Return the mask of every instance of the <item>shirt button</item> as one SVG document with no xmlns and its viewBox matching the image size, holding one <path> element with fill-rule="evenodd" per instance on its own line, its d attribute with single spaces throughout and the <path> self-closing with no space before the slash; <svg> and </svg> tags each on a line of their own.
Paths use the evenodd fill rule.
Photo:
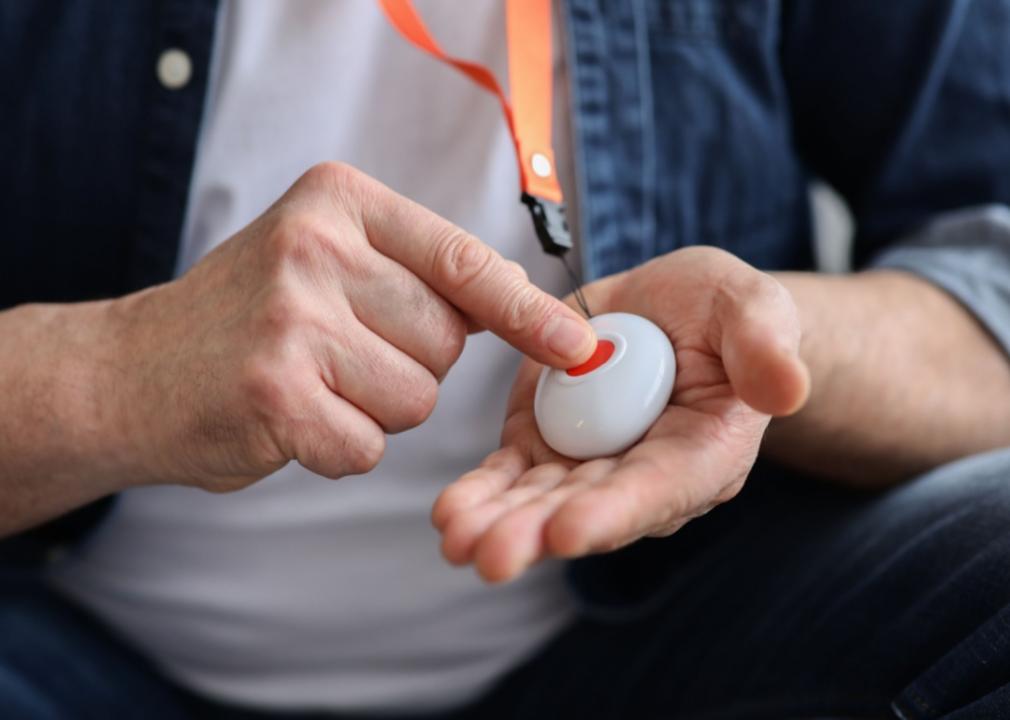
<svg viewBox="0 0 1010 720">
<path fill-rule="evenodd" d="M 172 90 L 177 90 L 186 86 L 192 76 L 192 63 L 187 53 L 177 48 L 171 48 L 162 52 L 158 60 L 156 70 L 157 76 L 161 84 L 166 88 Z"/>
</svg>

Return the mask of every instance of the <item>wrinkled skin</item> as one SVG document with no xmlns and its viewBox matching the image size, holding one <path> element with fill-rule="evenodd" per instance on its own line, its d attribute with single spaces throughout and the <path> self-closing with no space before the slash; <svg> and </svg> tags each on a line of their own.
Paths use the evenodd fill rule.
<svg viewBox="0 0 1010 720">
<path fill-rule="evenodd" d="M 746 479 L 771 416 L 795 413 L 809 394 L 809 373 L 799 357 L 800 323 L 792 297 L 779 282 L 727 253 L 711 248 L 690 248 L 673 252 L 632 270 L 597 281 L 584 289 L 594 313 L 625 311 L 649 318 L 667 333 L 677 352 L 678 375 L 670 404 L 641 441 L 620 456 L 579 462 L 563 457 L 546 446 L 537 430 L 533 410 L 534 390 L 542 366 L 526 358 L 512 389 L 500 449 L 444 490 L 433 508 L 433 522 L 443 535 L 443 554 L 454 564 L 472 563 L 487 581 L 510 580 L 545 556 L 576 557 L 615 549 L 646 536 L 666 536 L 713 507 L 734 497 Z"/>
<path fill-rule="evenodd" d="M 123 473 L 149 483 L 181 483 L 219 492 L 241 489 L 293 461 L 331 479 L 370 471 L 384 453 L 386 435 L 420 425 L 434 409 L 440 381 L 460 356 L 468 329 L 487 328 L 527 354 L 564 368 L 587 358 L 596 342 L 591 328 L 574 311 L 529 283 L 522 270 L 473 236 L 349 166 L 327 162 L 310 169 L 264 214 L 212 251 L 180 279 L 120 299 L 109 305 L 110 326 L 103 394 L 123 442 Z"/>
</svg>

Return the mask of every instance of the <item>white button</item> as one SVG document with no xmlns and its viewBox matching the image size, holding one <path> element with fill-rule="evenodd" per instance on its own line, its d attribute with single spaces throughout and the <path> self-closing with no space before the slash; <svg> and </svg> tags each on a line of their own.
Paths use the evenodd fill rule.
<svg viewBox="0 0 1010 720">
<path fill-rule="evenodd" d="M 159 81 L 166 88 L 174 90 L 184 88 L 192 76 L 192 63 L 188 54 L 177 48 L 172 48 L 164 51 L 159 57 L 156 70 Z"/>
<path fill-rule="evenodd" d="M 550 176 L 552 171 L 552 166 L 550 161 L 547 156 L 541 153 L 534 153 L 531 157 L 531 166 L 534 173 L 539 177 L 545 178 Z"/>
<path fill-rule="evenodd" d="M 615 347 L 612 355 L 603 365 L 583 375 L 571 376 L 567 371 L 545 367 L 541 373 L 534 396 L 534 415 L 541 437 L 552 448 L 563 455 L 580 460 L 611 456 L 624 452 L 644 435 L 667 407 L 675 383 L 676 357 L 671 343 L 664 331 L 645 318 L 625 313 L 609 313 L 593 317 L 590 322 L 600 340 L 609 340 Z"/>
</svg>

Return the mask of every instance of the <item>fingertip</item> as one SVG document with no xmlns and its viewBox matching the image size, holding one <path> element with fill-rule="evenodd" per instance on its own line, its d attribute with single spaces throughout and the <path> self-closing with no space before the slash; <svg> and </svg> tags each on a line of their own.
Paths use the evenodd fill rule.
<svg viewBox="0 0 1010 720">
<path fill-rule="evenodd" d="M 484 580 L 495 583 L 506 582 L 518 576 L 542 557 L 544 522 L 550 511 L 550 504 L 531 503 L 501 518 L 480 540 L 474 553 L 474 562 Z"/>
<path fill-rule="evenodd" d="M 443 489 L 432 506 L 430 518 L 432 525 L 442 533 L 454 515 L 460 510 L 472 504 L 471 497 L 472 493 L 466 486 L 455 484 Z"/>
<path fill-rule="evenodd" d="M 556 315 L 545 323 L 542 336 L 543 344 L 555 357 L 546 361 L 553 366 L 563 368 L 574 367 L 588 360 L 596 349 L 597 341 L 596 333 L 588 321 L 572 311 L 566 308 L 564 312 Z"/>
<path fill-rule="evenodd" d="M 746 403 L 759 412 L 778 417 L 792 415 L 801 409 L 809 396 L 810 388 L 810 376 L 808 368 L 795 351 L 784 348 L 770 348 L 762 357 L 755 353 L 737 392 Z"/>
<path fill-rule="evenodd" d="M 499 521 L 487 531 L 483 537 L 478 541 L 473 554 L 475 568 L 480 576 L 486 581 L 492 583 L 504 582 L 512 576 L 512 564 L 510 557 L 509 538 L 505 538 L 503 543 L 499 537 L 501 533 L 499 529 L 508 520 L 506 518 Z"/>
<path fill-rule="evenodd" d="M 809 368 L 800 358 L 796 356 L 792 376 L 791 401 L 786 404 L 779 416 L 788 416 L 796 414 L 804 407 L 809 399 L 811 391 L 811 376 Z"/>
<path fill-rule="evenodd" d="M 480 578 L 485 582 L 491 585 L 502 585 L 507 583 L 514 579 L 514 575 L 507 575 L 497 574 L 494 570 L 489 570 L 478 564 L 475 564 L 475 569 Z"/>
<path fill-rule="evenodd" d="M 473 545 L 473 539 L 468 532 L 458 528 L 459 522 L 454 522 L 449 524 L 443 533 L 440 548 L 443 557 L 451 564 L 455 566 L 462 566 L 468 564 L 471 559 L 471 552 Z"/>
<path fill-rule="evenodd" d="M 484 581 L 493 584 L 502 584 L 508 582 L 518 575 L 521 569 L 508 555 L 507 549 L 497 545 L 481 542 L 474 556 L 474 563 L 476 571 Z"/>
<path fill-rule="evenodd" d="M 464 557 L 454 552 L 452 548 L 447 546 L 444 538 L 440 550 L 443 557 L 448 563 L 454 567 L 464 567 L 469 564 L 469 561 Z"/>
<path fill-rule="evenodd" d="M 432 507 L 429 519 L 432 526 L 441 533 L 444 529 L 450 516 L 450 512 L 446 507 L 442 500 L 442 495 L 439 495 Z"/>
</svg>

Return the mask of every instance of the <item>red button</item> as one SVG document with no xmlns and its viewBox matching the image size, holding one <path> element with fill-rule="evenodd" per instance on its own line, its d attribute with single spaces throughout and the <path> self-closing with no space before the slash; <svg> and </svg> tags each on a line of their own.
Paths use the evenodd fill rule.
<svg viewBox="0 0 1010 720">
<path fill-rule="evenodd" d="M 585 362 L 577 366 L 567 370 L 568 375 L 574 377 L 584 375 L 598 368 L 607 362 L 613 354 L 615 349 L 614 343 L 608 340 L 600 340 L 592 356 Z"/>
</svg>

